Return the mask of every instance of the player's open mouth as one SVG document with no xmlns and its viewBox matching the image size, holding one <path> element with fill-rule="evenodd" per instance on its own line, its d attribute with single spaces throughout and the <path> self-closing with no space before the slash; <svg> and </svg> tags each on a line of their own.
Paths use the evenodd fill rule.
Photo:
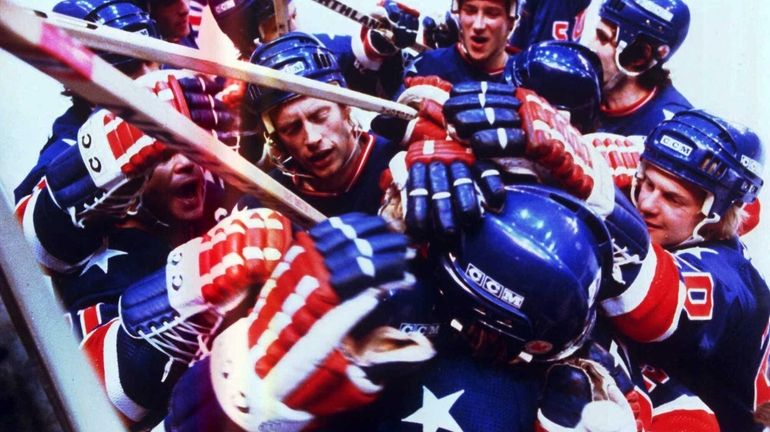
<svg viewBox="0 0 770 432">
<path fill-rule="evenodd" d="M 174 190 L 174 197 L 187 203 L 194 204 L 202 199 L 203 187 L 203 183 L 201 179 L 196 177 L 180 182 Z"/>
<path fill-rule="evenodd" d="M 314 167 L 323 167 L 327 165 L 331 162 L 331 158 L 334 152 L 333 148 L 322 150 L 317 152 L 310 156 L 309 160 Z"/>
<path fill-rule="evenodd" d="M 471 47 L 477 50 L 481 49 L 485 46 L 489 39 L 488 37 L 482 36 L 474 35 L 470 37 L 471 45 Z"/>
</svg>

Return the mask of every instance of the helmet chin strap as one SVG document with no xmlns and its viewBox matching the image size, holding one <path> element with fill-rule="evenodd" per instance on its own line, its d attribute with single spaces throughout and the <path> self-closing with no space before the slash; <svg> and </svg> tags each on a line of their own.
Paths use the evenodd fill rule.
<svg viewBox="0 0 770 432">
<path fill-rule="evenodd" d="M 708 192 L 701 208 L 701 213 L 705 216 L 703 220 L 696 224 L 690 237 L 677 245 L 676 247 L 687 246 L 704 241 L 706 239 L 700 234 L 700 230 L 706 225 L 714 223 L 718 223 L 721 219 L 720 215 L 714 213 L 714 214 L 709 215 L 714 202 L 714 195 L 710 192 Z"/>
<path fill-rule="evenodd" d="M 616 66 L 623 75 L 630 77 L 636 77 L 649 70 L 658 64 L 658 60 L 653 58 L 650 63 L 647 67 L 640 71 L 633 71 L 629 70 L 622 65 L 619 57 L 623 51 L 624 51 L 628 44 L 622 41 L 618 43 L 615 53 L 614 59 Z"/>
</svg>

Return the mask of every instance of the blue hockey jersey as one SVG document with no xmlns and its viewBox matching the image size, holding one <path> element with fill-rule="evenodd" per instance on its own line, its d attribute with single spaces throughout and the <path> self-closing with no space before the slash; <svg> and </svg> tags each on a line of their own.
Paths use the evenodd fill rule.
<svg viewBox="0 0 770 432">
<path fill-rule="evenodd" d="M 618 134 L 626 136 L 639 135 L 646 136 L 660 123 L 664 120 L 669 119 L 676 113 L 694 107 L 672 84 L 662 87 L 657 87 L 647 96 L 631 107 L 616 111 L 611 111 L 602 106 L 600 113 L 600 126 L 598 131 Z"/>
<path fill-rule="evenodd" d="M 710 241 L 668 252 L 655 244 L 642 261 L 640 274 L 621 295 L 603 301 L 603 307 L 620 331 L 640 343 L 638 349 L 641 358 L 671 374 L 706 402 L 715 412 L 724 431 L 749 431 L 763 429 L 753 421 L 753 411 L 770 400 L 770 377 L 767 366 L 770 313 L 770 290 L 747 256 L 745 248 L 737 238 L 725 241 Z"/>
<path fill-rule="evenodd" d="M 516 26 L 509 40 L 509 45 L 518 51 L 524 50 L 531 45 L 538 42 L 550 40 L 579 41 L 584 28 L 586 10 L 590 4 L 591 0 L 523 0 L 520 6 L 519 18 Z"/>
</svg>

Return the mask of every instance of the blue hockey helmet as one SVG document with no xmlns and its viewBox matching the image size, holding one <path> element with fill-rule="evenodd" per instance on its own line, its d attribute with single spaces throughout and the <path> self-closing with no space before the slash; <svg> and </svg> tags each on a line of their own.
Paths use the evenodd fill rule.
<svg viewBox="0 0 770 432">
<path fill-rule="evenodd" d="M 255 40 L 260 38 L 259 29 L 260 24 L 275 16 L 273 0 L 211 0 L 209 5 L 213 16 L 218 26 L 241 52 L 247 55 L 255 49 Z"/>
<path fill-rule="evenodd" d="M 588 336 L 596 315 L 595 301 L 602 275 L 612 270 L 612 250 L 610 236 L 601 219 L 578 200 L 556 189 L 538 185 L 508 186 L 505 206 L 501 213 L 487 213 L 479 224 L 462 232 L 458 247 L 453 251 L 439 252 L 439 289 L 445 299 L 452 327 L 459 330 L 476 323 L 500 336 L 514 353 L 526 353 L 536 360 L 554 360 L 564 358 L 579 348 Z"/>
<path fill-rule="evenodd" d="M 703 189 L 710 194 L 704 204 L 703 213 L 710 218 L 717 216 L 722 217 L 733 204 L 753 202 L 762 186 L 765 159 L 763 146 L 758 136 L 748 128 L 727 121 L 702 110 L 686 110 L 678 113 L 672 118 L 661 123 L 650 133 L 645 142 L 645 148 L 641 156 L 643 160 L 658 167 Z"/>
<path fill-rule="evenodd" d="M 250 59 L 251 63 L 307 78 L 327 83 L 335 83 L 344 87 L 348 87 L 333 52 L 326 47 L 314 36 L 300 32 L 291 32 L 265 44 L 260 45 L 253 53 Z M 249 84 L 247 88 L 246 101 L 246 107 L 253 114 L 261 116 L 265 128 L 268 133 L 272 133 L 274 128 L 269 117 L 269 111 L 273 108 L 298 96 L 296 93 Z"/>
<path fill-rule="evenodd" d="M 65 0 L 56 4 L 53 8 L 53 12 L 127 31 L 139 33 L 160 39 L 160 33 L 155 21 L 151 18 L 147 12 L 129 0 Z M 136 69 L 143 61 L 139 59 L 123 55 L 105 52 L 99 52 L 100 56 L 111 64 L 124 72 L 129 72 Z"/>
<path fill-rule="evenodd" d="M 599 14 L 601 18 L 617 26 L 617 36 L 618 48 L 616 54 L 616 62 L 620 67 L 619 56 L 625 48 L 641 37 L 648 41 L 656 48 L 665 47 L 665 49 L 657 53 L 657 61 L 661 63 L 666 62 L 679 48 L 687 36 L 690 20 L 690 12 L 688 6 L 681 0 L 605 0 L 600 8 Z"/>
<path fill-rule="evenodd" d="M 514 18 L 518 16 L 518 6 L 519 0 L 501 0 L 508 9 L 508 15 Z M 462 6 L 463 0 L 452 0 L 451 7 L 451 13 L 459 13 Z"/>
<path fill-rule="evenodd" d="M 575 42 L 561 41 L 545 41 L 530 46 L 524 51 L 515 56 L 506 68 L 506 80 L 514 84 L 534 91 L 547 100 L 558 109 L 570 111 L 572 124 L 585 133 L 594 131 L 597 126 L 601 100 L 602 70 L 601 61 L 595 53 L 585 46 Z"/>
</svg>

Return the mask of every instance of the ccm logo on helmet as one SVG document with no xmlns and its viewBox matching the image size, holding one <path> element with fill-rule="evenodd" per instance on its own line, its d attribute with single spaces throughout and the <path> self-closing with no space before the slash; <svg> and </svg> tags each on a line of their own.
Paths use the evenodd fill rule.
<svg viewBox="0 0 770 432">
<path fill-rule="evenodd" d="M 673 17 L 673 13 L 657 4 L 649 0 L 637 0 L 637 2 L 640 6 L 664 20 L 670 22 Z"/>
<path fill-rule="evenodd" d="M 235 1 L 233 0 L 229 0 L 215 7 L 215 12 L 219 14 L 220 14 L 235 7 Z"/>
<path fill-rule="evenodd" d="M 762 165 L 757 161 L 745 155 L 741 155 L 741 159 L 740 161 L 743 166 L 756 175 L 760 177 L 762 176 Z"/>
<path fill-rule="evenodd" d="M 686 157 L 689 157 L 693 149 L 689 146 L 667 135 L 663 135 L 661 138 L 661 144 L 681 154 Z"/>
<path fill-rule="evenodd" d="M 475 283 L 487 292 L 519 310 L 523 306 L 524 297 L 501 284 L 488 276 L 482 271 L 469 262 L 466 272 L 467 276 L 471 278 Z"/>
<path fill-rule="evenodd" d="M 306 68 L 303 62 L 297 62 L 289 64 L 288 64 L 279 70 L 295 75 L 299 75 L 302 71 L 304 71 Z"/>
</svg>

